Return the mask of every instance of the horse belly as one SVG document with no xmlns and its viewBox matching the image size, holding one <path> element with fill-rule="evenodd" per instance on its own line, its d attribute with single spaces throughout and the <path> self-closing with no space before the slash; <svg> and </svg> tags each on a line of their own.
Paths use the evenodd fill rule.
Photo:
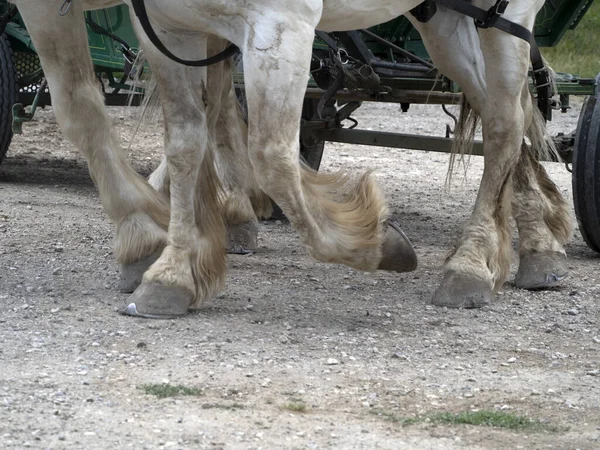
<svg viewBox="0 0 600 450">
<path fill-rule="evenodd" d="M 386 22 L 394 18 L 404 14 L 422 2 L 424 0 L 323 0 L 323 12 L 319 23 L 316 28 L 323 31 L 342 31 L 366 28 Z"/>
</svg>

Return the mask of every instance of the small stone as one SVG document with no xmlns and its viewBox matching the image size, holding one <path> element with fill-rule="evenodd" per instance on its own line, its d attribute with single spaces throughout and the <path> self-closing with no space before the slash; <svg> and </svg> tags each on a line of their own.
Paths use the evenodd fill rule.
<svg viewBox="0 0 600 450">
<path fill-rule="evenodd" d="M 254 375 L 254 373 L 249 372 L 244 374 L 246 375 L 244 376 L 249 377 L 253 377 Z"/>
<path fill-rule="evenodd" d="M 514 363 L 518 360 L 517 359 L 516 357 L 513 357 L 509 358 L 507 362 L 510 363 Z"/>
<path fill-rule="evenodd" d="M 54 308 L 49 311 L 54 314 L 54 313 L 58 313 L 60 310 L 60 308 Z"/>
<path fill-rule="evenodd" d="M 574 316 L 579 314 L 579 310 L 574 308 L 572 309 L 570 309 L 566 311 L 568 315 L 570 315 Z"/>
<path fill-rule="evenodd" d="M 55 268 L 57 269 L 54 269 L 52 273 L 53 275 L 57 275 L 61 273 L 61 269 L 59 268 Z"/>
<path fill-rule="evenodd" d="M 328 358 L 326 364 L 329 365 L 338 365 L 339 363 L 339 361 L 337 359 L 333 358 Z"/>
<path fill-rule="evenodd" d="M 62 245 L 56 244 L 53 249 L 55 251 L 53 252 L 62 253 L 64 251 L 64 247 Z"/>
<path fill-rule="evenodd" d="M 135 346 L 138 348 L 146 348 L 147 346 L 148 345 L 144 342 L 140 342 Z"/>
<path fill-rule="evenodd" d="M 600 376 L 600 370 L 591 370 L 586 372 L 586 375 L 590 376 L 594 376 L 596 377 Z"/>
<path fill-rule="evenodd" d="M 600 336 L 595 336 L 592 338 L 593 342 L 598 343 L 600 343 Z"/>
<path fill-rule="evenodd" d="M 391 358 L 395 359 L 408 360 L 409 360 L 409 357 L 407 355 L 400 353 L 395 353 L 391 355 Z"/>
<path fill-rule="evenodd" d="M 32 206 L 31 205 L 27 205 L 26 208 L 27 210 L 31 210 L 32 208 Z"/>
</svg>

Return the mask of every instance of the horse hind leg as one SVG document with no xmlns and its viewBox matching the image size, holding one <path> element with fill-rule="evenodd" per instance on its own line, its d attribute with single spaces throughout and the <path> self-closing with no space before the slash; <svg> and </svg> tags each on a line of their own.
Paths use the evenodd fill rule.
<svg viewBox="0 0 600 450">
<path fill-rule="evenodd" d="M 411 245 L 398 229 L 386 227 L 387 206 L 374 178 L 369 174 L 355 178 L 340 174 L 328 175 L 315 173 L 299 166 L 299 126 L 305 88 L 307 83 L 314 30 L 318 17 L 309 18 L 298 13 L 294 24 L 255 23 L 253 36 L 261 37 L 261 42 L 249 42 L 243 47 L 246 90 L 248 102 L 249 132 L 248 144 L 250 160 L 261 187 L 282 209 L 308 248 L 311 255 L 319 261 L 341 263 L 362 270 L 390 269 L 400 271 L 414 270 L 417 260 Z"/>
<path fill-rule="evenodd" d="M 57 15 L 63 0 L 52 0 L 44 2 L 19 2 L 19 11 L 26 24 L 37 51 L 52 95 L 54 112 L 63 133 L 86 158 L 91 176 L 98 190 L 103 207 L 116 227 L 114 250 L 117 262 L 122 264 L 123 270 L 120 288 L 129 291 L 139 280 L 142 272 L 136 269 L 140 262 L 154 259 L 166 243 L 166 230 L 168 223 L 168 204 L 130 166 L 113 130 L 111 119 L 106 113 L 103 98 L 95 76 L 87 42 L 87 34 L 80 3 L 74 2 L 65 17 Z"/>
<path fill-rule="evenodd" d="M 518 288 L 531 289 L 543 289 L 559 285 L 568 272 L 564 247 L 572 235 L 573 221 L 567 203 L 556 186 L 549 178 L 543 166 L 538 159 L 547 153 L 548 145 L 545 134 L 545 124 L 540 113 L 534 110 L 533 119 L 528 132 L 533 146 L 523 144 L 522 153 L 513 178 L 514 193 L 512 206 L 519 233 L 519 267 L 515 279 L 515 284 Z M 523 94 L 529 109 L 535 108 L 528 91 Z"/>
</svg>

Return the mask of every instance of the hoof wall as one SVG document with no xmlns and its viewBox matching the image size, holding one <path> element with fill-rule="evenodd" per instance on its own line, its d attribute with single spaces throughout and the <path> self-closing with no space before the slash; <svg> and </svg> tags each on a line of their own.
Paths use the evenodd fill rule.
<svg viewBox="0 0 600 450">
<path fill-rule="evenodd" d="M 398 272 L 407 272 L 414 271 L 417 267 L 418 260 L 413 247 L 410 241 L 403 232 L 400 227 L 396 222 L 388 222 L 382 247 L 383 251 L 383 257 L 377 269 L 382 270 Z"/>
<path fill-rule="evenodd" d="M 130 316 L 154 319 L 171 319 L 185 316 L 189 307 L 194 299 L 194 295 L 190 292 L 183 288 L 162 285 L 155 283 L 142 283 L 128 299 L 126 306 L 118 310 L 119 313 Z"/>
<path fill-rule="evenodd" d="M 479 278 L 460 274 L 451 271 L 446 273 L 441 284 L 435 292 L 431 302 L 433 305 L 451 308 L 464 308 L 468 309 L 475 308 L 479 308 L 488 305 L 492 299 L 492 293 L 491 288 L 487 282 Z"/>
<path fill-rule="evenodd" d="M 120 292 L 125 293 L 133 293 L 141 283 L 143 275 L 146 271 L 160 256 L 161 252 L 160 251 L 154 253 L 143 259 L 134 263 L 128 264 L 123 264 L 121 267 L 121 273 L 118 287 Z"/>
<path fill-rule="evenodd" d="M 537 290 L 556 287 L 561 284 L 562 280 L 569 274 L 566 265 L 566 256 L 560 252 L 530 252 L 520 255 L 520 261 L 518 270 L 515 279 L 515 284 L 517 288 L 532 290 Z"/>
<path fill-rule="evenodd" d="M 227 230 L 227 253 L 232 254 L 237 254 L 245 255 L 257 252 L 256 251 L 258 246 L 257 240 L 258 234 L 258 224 L 254 221 L 250 221 L 239 224 L 233 225 L 228 225 Z"/>
</svg>

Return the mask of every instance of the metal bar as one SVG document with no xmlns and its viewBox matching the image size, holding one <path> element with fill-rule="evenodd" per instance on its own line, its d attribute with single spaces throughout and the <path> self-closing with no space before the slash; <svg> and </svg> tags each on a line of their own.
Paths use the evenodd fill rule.
<svg viewBox="0 0 600 450">
<path fill-rule="evenodd" d="M 326 141 L 362 145 L 419 150 L 443 153 L 450 153 L 453 139 L 449 138 L 374 131 L 356 129 L 338 128 L 316 128 L 310 131 L 319 139 Z M 563 161 L 558 161 L 554 159 L 544 159 L 541 161 L 559 162 L 570 162 L 572 157 L 572 143 L 563 136 L 556 136 L 554 140 L 560 151 L 560 156 Z M 483 142 L 475 140 L 470 155 L 483 156 Z"/>
<path fill-rule="evenodd" d="M 119 93 L 117 94 L 105 93 L 105 106 L 140 106 L 144 95 L 135 94 L 130 98 L 129 93 Z M 19 93 L 17 100 L 25 106 L 32 104 L 37 94 L 33 93 Z M 51 105 L 51 99 L 50 95 L 46 93 L 41 93 L 38 98 L 38 107 L 42 107 Z"/>
<path fill-rule="evenodd" d="M 382 68 L 410 72 L 427 73 L 431 73 L 431 78 L 435 78 L 436 71 L 435 73 L 430 69 L 414 63 L 403 63 L 391 62 L 375 59 L 370 62 L 370 66 L 377 68 Z"/>
<path fill-rule="evenodd" d="M 425 136 L 397 133 L 337 128 L 334 129 L 318 129 L 313 131 L 318 138 L 327 141 L 363 145 L 420 150 L 449 153 L 452 145 L 452 138 Z M 472 155 L 483 156 L 483 143 L 480 141 L 475 141 L 473 147 Z"/>
<path fill-rule="evenodd" d="M 461 94 L 451 93 L 429 92 L 424 91 L 406 90 L 393 90 L 392 93 L 386 93 L 374 96 L 362 92 L 350 91 L 339 91 L 334 96 L 335 99 L 343 101 L 365 101 L 374 102 L 397 103 L 428 104 L 456 104 L 460 103 Z M 323 96 L 323 90 L 316 88 L 308 88 L 306 92 L 306 98 L 319 99 Z"/>
<path fill-rule="evenodd" d="M 365 29 L 361 29 L 360 32 L 368 36 L 382 44 L 396 51 L 406 57 L 427 67 L 436 70 L 435 66 L 429 62 L 421 58 L 398 46 L 382 38 L 376 34 L 370 31 Z"/>
</svg>

